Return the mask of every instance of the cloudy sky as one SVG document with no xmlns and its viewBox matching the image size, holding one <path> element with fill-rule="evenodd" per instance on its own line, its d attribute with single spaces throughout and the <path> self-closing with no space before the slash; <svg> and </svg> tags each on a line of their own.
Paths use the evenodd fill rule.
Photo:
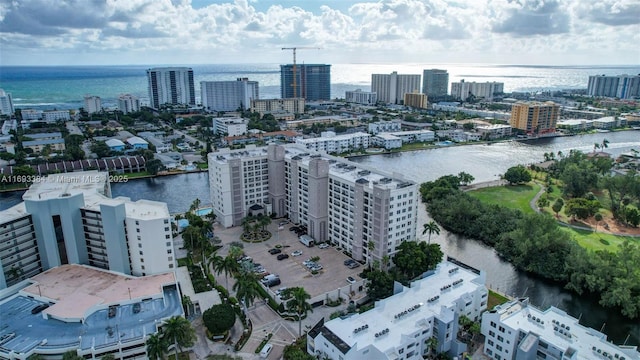
<svg viewBox="0 0 640 360">
<path fill-rule="evenodd" d="M 0 65 L 126 64 L 273 63 L 291 62 L 291 53 L 282 51 L 282 47 L 318 47 L 298 51 L 299 61 L 335 63 L 452 63 L 537 64 L 561 65 L 568 64 L 640 64 L 640 0 L 390 0 L 372 1 L 326 0 L 0 0 Z"/>
</svg>

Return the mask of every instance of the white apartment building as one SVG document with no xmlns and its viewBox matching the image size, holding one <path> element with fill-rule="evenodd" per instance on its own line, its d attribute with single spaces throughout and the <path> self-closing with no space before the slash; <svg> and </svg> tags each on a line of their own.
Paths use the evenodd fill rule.
<svg viewBox="0 0 640 360">
<path fill-rule="evenodd" d="M 89 114 L 97 113 L 98 112 L 102 111 L 102 108 L 101 99 L 99 96 L 85 95 L 84 98 L 84 110 Z"/>
<path fill-rule="evenodd" d="M 10 135 L 11 130 L 17 130 L 17 120 L 15 119 L 8 119 L 3 122 L 0 132 L 0 134 L 5 135 Z"/>
<path fill-rule="evenodd" d="M 305 98 L 285 98 L 283 99 L 255 99 L 251 101 L 251 111 L 260 113 L 262 117 L 265 113 L 284 114 L 301 114 L 305 112 Z"/>
<path fill-rule="evenodd" d="M 478 133 L 483 137 L 489 139 L 496 139 L 511 136 L 512 130 L 511 125 L 499 124 L 492 124 L 490 125 L 480 125 L 475 128 Z"/>
<path fill-rule="evenodd" d="M 395 71 L 390 74 L 372 74 L 372 82 L 371 91 L 376 93 L 378 101 L 386 103 L 399 104 L 404 101 L 404 95 L 407 93 L 419 92 L 421 88 L 421 74 L 398 74 Z"/>
<path fill-rule="evenodd" d="M 247 134 L 247 120 L 240 118 L 213 118 L 212 123 L 214 134 L 226 134 L 226 136 L 239 136 Z"/>
<path fill-rule="evenodd" d="M 388 150 L 397 148 L 401 148 L 403 142 L 401 138 L 394 135 L 390 133 L 379 133 L 372 138 L 372 144 L 378 147 L 382 147 Z"/>
<path fill-rule="evenodd" d="M 125 197 L 112 198 L 107 172 L 85 171 L 50 175 L 43 181 L 34 183 L 23 196 L 23 202 L 0 213 L 0 289 L 13 285 L 24 279 L 64 264 L 84 264 L 129 275 L 142 276 L 173 271 L 176 265 L 168 208 L 165 203 L 143 200 L 134 202 Z"/>
<path fill-rule="evenodd" d="M 485 274 L 462 264 L 451 258 L 437 266 L 435 270 L 427 272 L 425 277 L 412 283 L 410 288 L 404 287 L 397 283 L 395 294 L 388 298 L 377 301 L 374 308 L 361 314 L 356 314 L 344 319 L 338 318 L 325 323 L 322 320 L 307 333 L 307 353 L 334 360 L 405 359 L 422 359 L 429 351 L 429 339 L 433 338 L 437 340 L 436 352 L 445 352 L 452 356 L 458 356 L 467 350 L 466 345 L 456 339 L 459 326 L 458 319 L 463 315 L 471 319 L 479 319 L 481 313 L 487 306 L 488 292 L 485 286 Z"/>
<path fill-rule="evenodd" d="M 504 92 L 504 83 L 498 82 L 487 82 L 483 83 L 473 82 L 466 82 L 463 80 L 456 82 L 451 83 L 451 95 L 456 99 L 464 101 L 471 96 L 488 100 L 492 100 L 495 94 L 499 94 Z"/>
<path fill-rule="evenodd" d="M 201 99 L 204 109 L 210 111 L 235 111 L 240 108 L 247 109 L 250 107 L 252 100 L 259 99 L 259 85 L 257 81 L 249 81 L 248 78 L 237 78 L 237 81 L 204 81 L 200 82 L 201 90 Z"/>
<path fill-rule="evenodd" d="M 43 116 L 43 112 L 42 110 L 30 109 L 23 109 L 22 111 L 21 109 L 22 120 L 25 121 L 41 120 Z"/>
<path fill-rule="evenodd" d="M 352 91 L 345 91 L 345 101 L 348 103 L 353 103 L 365 105 L 374 105 L 378 102 L 377 92 L 371 92 L 363 91 L 360 89 Z"/>
<path fill-rule="evenodd" d="M 14 108 L 12 100 L 12 97 L 10 93 L 6 93 L 3 89 L 0 89 L 0 115 L 5 115 L 12 116 L 14 113 Z"/>
<path fill-rule="evenodd" d="M 554 307 L 542 311 L 530 305 L 528 299 L 522 298 L 498 306 L 492 310 L 484 313 L 482 317 L 481 332 L 485 337 L 484 354 L 492 359 L 501 360 L 509 359 L 516 360 L 524 359 L 585 360 L 590 359 L 640 360 L 640 354 L 635 346 L 619 346 L 607 341 L 606 335 L 596 330 L 579 325 L 579 320 Z"/>
<path fill-rule="evenodd" d="M 368 132 L 374 134 L 374 135 L 383 132 L 396 132 L 401 130 L 401 121 L 379 121 L 377 122 L 368 124 Z"/>
<path fill-rule="evenodd" d="M 131 113 L 132 112 L 136 112 L 140 111 L 141 104 L 139 98 L 135 96 L 128 94 L 123 94 L 118 97 L 118 109 L 125 114 Z"/>
<path fill-rule="evenodd" d="M 50 110 L 48 111 L 44 111 L 42 114 L 42 120 L 48 123 L 52 123 L 58 121 L 66 121 L 70 120 L 70 112 L 67 110 Z"/>
<path fill-rule="evenodd" d="M 153 68 L 147 70 L 148 89 L 150 106 L 157 109 L 166 104 L 175 105 L 196 105 L 193 69 L 185 67 L 165 67 L 163 68 Z"/>
<path fill-rule="evenodd" d="M 302 139 L 296 139 L 296 143 L 301 145 L 311 150 L 332 153 L 343 153 L 341 152 L 356 150 L 360 148 L 367 149 L 369 146 L 371 136 L 368 134 L 360 132 L 350 134 L 336 135 L 336 133 L 331 131 L 321 132 L 321 137 Z"/>
<path fill-rule="evenodd" d="M 271 144 L 267 147 L 256 148 L 252 146 L 239 150 L 222 149 L 208 155 L 210 188 L 213 210 L 221 224 L 226 227 L 240 225 L 252 205 L 261 205 L 268 214 L 274 213 L 278 217 L 288 216 L 292 222 L 306 225 L 310 236 L 319 242 L 329 241 L 350 252 L 355 260 L 377 260 L 381 262 L 385 256 L 392 257 L 401 242 L 415 240 L 418 202 L 418 189 L 416 184 L 405 179 L 399 174 L 388 174 L 375 169 L 355 164 L 340 158 L 309 150 L 297 144 L 279 145 Z M 368 253 L 367 244 L 371 241 L 376 245 L 373 253 Z"/>
</svg>

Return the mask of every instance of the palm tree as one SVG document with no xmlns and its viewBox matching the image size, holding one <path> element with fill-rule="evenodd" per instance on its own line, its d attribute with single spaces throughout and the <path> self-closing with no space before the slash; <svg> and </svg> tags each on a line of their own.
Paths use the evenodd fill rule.
<svg viewBox="0 0 640 360">
<path fill-rule="evenodd" d="M 598 149 L 600 148 L 600 144 L 598 143 L 594 143 L 594 151 L 593 151 L 595 154 L 597 148 Z"/>
<path fill-rule="evenodd" d="M 245 306 L 245 310 L 252 305 L 254 301 L 260 294 L 259 290 L 258 277 L 254 272 L 250 271 L 243 271 L 238 273 L 235 284 L 233 285 L 233 289 L 236 293 L 237 298 L 243 302 Z"/>
<path fill-rule="evenodd" d="M 202 202 L 198 199 L 200 198 L 196 198 L 192 203 L 190 206 L 189 211 L 192 212 L 193 212 L 198 209 L 201 203 Z"/>
<path fill-rule="evenodd" d="M 371 269 L 371 259 L 373 258 L 373 254 L 372 253 L 375 249 L 375 242 L 371 240 L 367 242 L 368 255 L 368 259 L 369 269 Z"/>
<path fill-rule="evenodd" d="M 168 352 L 168 345 L 166 339 L 162 337 L 160 333 L 156 334 L 153 334 L 149 336 L 146 342 L 146 349 L 148 358 L 154 360 L 160 359 L 164 359 L 164 355 Z"/>
<path fill-rule="evenodd" d="M 432 233 L 436 233 L 438 236 L 440 233 L 440 229 L 435 221 L 431 220 L 430 222 L 423 225 L 423 230 L 422 234 L 424 235 L 424 234 L 428 233 L 428 244 L 430 244 L 430 240 Z"/>
<path fill-rule="evenodd" d="M 236 257 L 229 253 L 226 257 L 222 258 L 221 257 L 217 257 L 223 260 L 217 260 L 213 263 L 214 269 L 218 275 L 224 272 L 225 275 L 226 289 L 229 290 L 228 281 L 228 276 L 233 274 L 239 270 L 239 265 L 237 261 L 236 262 Z"/>
<path fill-rule="evenodd" d="M 193 306 L 193 302 L 192 301 L 188 295 L 182 295 L 182 305 L 185 312 L 188 317 L 189 313 L 189 309 Z"/>
<path fill-rule="evenodd" d="M 301 323 L 303 315 L 306 315 L 308 311 L 313 311 L 312 306 L 306 301 L 312 297 L 301 287 L 296 287 L 290 290 L 290 293 L 293 299 L 288 302 L 287 307 L 294 310 L 298 316 L 299 328 L 299 336 L 302 336 L 301 329 Z"/>
<path fill-rule="evenodd" d="M 387 267 L 390 259 L 390 256 L 388 255 L 384 255 L 382 258 L 382 266 L 381 270 L 386 270 Z"/>
<path fill-rule="evenodd" d="M 605 138 L 602 142 L 600 147 L 604 152 L 604 149 L 608 148 L 609 141 Z"/>
<path fill-rule="evenodd" d="M 166 321 L 164 327 L 163 336 L 173 340 L 175 355 L 175 359 L 178 360 L 178 350 L 182 353 L 182 347 L 192 347 L 196 340 L 195 331 L 191 325 L 191 323 L 183 317 L 179 316 L 173 316 Z"/>
</svg>

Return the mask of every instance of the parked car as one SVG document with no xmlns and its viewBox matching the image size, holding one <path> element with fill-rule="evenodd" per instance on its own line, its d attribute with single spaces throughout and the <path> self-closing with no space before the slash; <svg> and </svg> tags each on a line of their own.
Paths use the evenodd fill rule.
<svg viewBox="0 0 640 360">
<path fill-rule="evenodd" d="M 318 264 L 317 264 L 310 269 L 312 271 L 319 271 L 323 269 L 322 265 Z"/>
<path fill-rule="evenodd" d="M 354 269 L 360 266 L 360 264 L 359 263 L 354 261 L 355 262 L 350 263 L 348 266 L 349 269 Z"/>
<path fill-rule="evenodd" d="M 347 266 L 348 266 L 352 263 L 355 263 L 355 260 L 351 259 L 348 259 L 344 261 L 344 265 Z"/>
<path fill-rule="evenodd" d="M 297 250 L 293 252 L 292 251 L 291 256 L 296 257 L 301 255 L 304 253 L 300 250 Z"/>
<path fill-rule="evenodd" d="M 289 258 L 289 255 L 287 254 L 280 254 L 277 256 L 277 260 L 283 260 Z"/>
<path fill-rule="evenodd" d="M 327 243 L 323 243 L 317 246 L 319 247 L 317 248 L 321 249 L 325 249 L 330 247 L 331 246 Z"/>
<path fill-rule="evenodd" d="M 32 308 L 31 313 L 33 314 L 37 314 L 48 308 L 51 305 L 47 304 L 40 304 Z"/>
<path fill-rule="evenodd" d="M 278 254 L 282 253 L 281 252 L 281 249 L 273 248 L 274 249 L 270 249 L 268 252 L 273 255 Z"/>
<path fill-rule="evenodd" d="M 273 346 L 273 345 L 268 343 L 264 345 L 260 352 L 260 358 L 264 359 L 268 358 L 269 355 L 272 350 Z"/>
<path fill-rule="evenodd" d="M 351 284 L 353 284 L 357 281 L 352 277 L 350 276 L 345 280 Z"/>
</svg>

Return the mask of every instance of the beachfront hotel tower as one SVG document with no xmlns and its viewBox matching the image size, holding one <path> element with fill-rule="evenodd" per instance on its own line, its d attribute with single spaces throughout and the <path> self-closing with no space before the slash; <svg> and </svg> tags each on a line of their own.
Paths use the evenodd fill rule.
<svg viewBox="0 0 640 360">
<path fill-rule="evenodd" d="M 201 90 L 201 98 L 202 104 L 205 110 L 213 112 L 224 111 L 236 111 L 239 109 L 246 110 L 251 106 L 251 102 L 259 98 L 259 85 L 257 81 L 251 81 L 247 78 L 238 78 L 234 81 L 204 81 L 200 82 Z"/>
<path fill-rule="evenodd" d="M 435 69 L 424 69 L 423 72 L 423 82 L 422 93 L 430 97 L 446 96 L 448 92 L 449 75 L 447 70 Z"/>
<path fill-rule="evenodd" d="M 389 104 L 399 104 L 404 101 L 404 95 L 407 93 L 419 92 L 420 86 L 421 75 L 417 74 L 399 74 L 395 71 L 390 74 L 372 74 L 371 81 L 371 91 L 377 93 L 377 100 Z"/>
<path fill-rule="evenodd" d="M 150 105 L 152 108 L 157 109 L 164 105 L 196 105 L 195 94 L 193 69 L 185 67 L 165 67 L 163 68 L 153 68 L 147 70 L 148 90 Z"/>
</svg>

